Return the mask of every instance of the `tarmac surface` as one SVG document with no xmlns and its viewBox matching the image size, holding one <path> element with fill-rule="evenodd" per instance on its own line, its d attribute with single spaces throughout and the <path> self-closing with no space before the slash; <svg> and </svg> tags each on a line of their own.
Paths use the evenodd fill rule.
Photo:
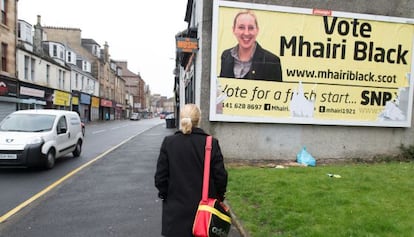
<svg viewBox="0 0 414 237">
<path fill-rule="evenodd" d="M 124 236 L 161 237 L 161 202 L 157 197 L 157 191 L 154 185 L 154 174 L 160 146 L 163 138 L 175 132 L 175 129 L 169 129 L 162 123 L 135 137 L 79 172 L 10 218 L 5 222 L 0 224 L 0 236 L 15 237 L 42 237 L 46 236 L 57 237 L 87 237 Z M 238 225 L 233 225 L 229 237 L 238 237 L 242 236 L 236 227 Z"/>
</svg>

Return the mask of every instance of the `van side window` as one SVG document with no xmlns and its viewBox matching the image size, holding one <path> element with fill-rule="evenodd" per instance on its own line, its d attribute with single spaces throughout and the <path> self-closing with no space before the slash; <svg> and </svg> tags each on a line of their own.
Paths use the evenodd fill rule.
<svg viewBox="0 0 414 237">
<path fill-rule="evenodd" d="M 67 129 L 67 124 L 65 116 L 62 116 L 59 120 L 57 127 L 57 132 L 58 134 L 65 133 L 66 133 Z"/>
</svg>

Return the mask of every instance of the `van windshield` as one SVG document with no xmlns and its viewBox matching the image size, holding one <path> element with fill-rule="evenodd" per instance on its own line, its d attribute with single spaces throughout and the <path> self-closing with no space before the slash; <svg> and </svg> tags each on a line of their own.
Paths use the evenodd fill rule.
<svg viewBox="0 0 414 237">
<path fill-rule="evenodd" d="M 52 129 L 55 118 L 55 115 L 37 114 L 13 114 L 6 117 L 0 124 L 0 131 L 5 131 L 28 132 L 39 132 L 48 131 Z"/>
</svg>

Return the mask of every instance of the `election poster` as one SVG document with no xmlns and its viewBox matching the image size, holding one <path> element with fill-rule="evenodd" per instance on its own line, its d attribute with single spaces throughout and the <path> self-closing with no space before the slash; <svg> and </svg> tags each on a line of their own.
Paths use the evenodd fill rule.
<svg viewBox="0 0 414 237">
<path fill-rule="evenodd" d="M 210 113 L 210 121 L 248 122 L 366 126 L 397 127 L 411 127 L 413 95 L 414 19 L 344 12 L 322 9 L 311 9 L 215 0 L 213 10 Z"/>
</svg>

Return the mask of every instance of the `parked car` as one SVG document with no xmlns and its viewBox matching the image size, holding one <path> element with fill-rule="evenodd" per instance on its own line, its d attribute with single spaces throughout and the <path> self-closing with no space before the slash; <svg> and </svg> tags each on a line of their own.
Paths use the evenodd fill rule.
<svg viewBox="0 0 414 237">
<path fill-rule="evenodd" d="M 139 113 L 132 113 L 130 117 L 130 120 L 140 120 L 140 116 Z"/>
<path fill-rule="evenodd" d="M 160 119 L 165 119 L 166 117 L 167 116 L 173 113 L 171 112 L 161 112 L 160 115 Z"/>
<path fill-rule="evenodd" d="M 81 121 L 79 116 L 76 112 L 48 109 L 41 109 L 39 110 L 22 110 L 13 112 L 4 118 L 0 123 L 0 166 L 13 166 L 36 167 L 40 166 L 49 169 L 54 167 L 56 159 L 72 153 L 74 157 L 79 157 L 82 150 L 83 138 Z"/>
</svg>

